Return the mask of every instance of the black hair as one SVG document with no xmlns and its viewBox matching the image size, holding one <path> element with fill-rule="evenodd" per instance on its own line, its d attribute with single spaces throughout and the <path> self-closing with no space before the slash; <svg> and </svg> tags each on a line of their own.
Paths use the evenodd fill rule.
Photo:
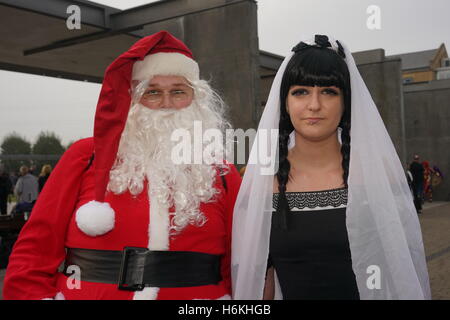
<svg viewBox="0 0 450 320">
<path fill-rule="evenodd" d="M 280 193 L 278 209 L 282 211 L 289 211 L 285 191 L 289 179 L 290 165 L 288 158 L 288 153 L 289 135 L 294 129 L 292 122 L 286 108 L 286 101 L 290 87 L 294 85 L 315 86 L 335 86 L 341 89 L 343 94 L 344 110 L 339 125 L 342 129 L 341 138 L 342 140 L 341 151 L 343 157 L 342 161 L 344 186 L 348 186 L 347 182 L 349 170 L 350 155 L 351 101 L 350 74 L 347 65 L 343 58 L 343 53 L 339 53 L 327 48 L 312 46 L 305 46 L 294 54 L 287 65 L 282 79 L 280 93 L 279 147 L 279 169 L 277 173 L 278 189 Z M 343 51 L 339 43 L 340 51 Z"/>
</svg>

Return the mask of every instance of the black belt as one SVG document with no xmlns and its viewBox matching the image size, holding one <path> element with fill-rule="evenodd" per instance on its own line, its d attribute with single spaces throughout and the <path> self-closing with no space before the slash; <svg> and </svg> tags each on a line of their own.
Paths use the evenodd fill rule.
<svg viewBox="0 0 450 320">
<path fill-rule="evenodd" d="M 64 274 L 68 276 L 74 275 L 66 271 L 69 266 L 74 265 L 80 267 L 80 280 L 94 282 L 117 284 L 120 290 L 135 291 L 140 291 L 147 287 L 155 287 L 166 288 L 199 286 L 216 284 L 221 280 L 220 261 L 221 256 L 197 252 L 181 251 L 151 251 L 146 248 L 127 247 L 122 251 L 97 250 L 73 248 L 68 248 L 65 261 Z"/>
</svg>

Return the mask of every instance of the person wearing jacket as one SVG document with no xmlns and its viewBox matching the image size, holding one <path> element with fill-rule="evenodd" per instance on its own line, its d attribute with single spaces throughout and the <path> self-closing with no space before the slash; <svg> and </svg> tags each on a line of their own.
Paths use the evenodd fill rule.
<svg viewBox="0 0 450 320">
<path fill-rule="evenodd" d="M 223 116 L 223 102 L 205 81 L 199 79 L 199 67 L 186 45 L 167 32 L 161 31 L 138 41 L 110 65 L 106 71 L 97 107 L 93 138 L 86 138 L 75 143 L 67 150 L 54 169 L 40 195 L 29 220 L 22 230 L 11 254 L 4 282 L 4 299 L 96 299 L 119 300 L 188 299 L 225 299 L 231 296 L 231 274 L 230 267 L 232 214 L 241 179 L 235 167 L 219 157 L 211 163 L 177 163 L 171 155 L 177 144 L 170 138 L 174 132 L 194 133 L 194 121 L 200 121 L 204 129 L 223 130 L 229 125 Z M 203 150 L 205 155 L 218 155 L 218 146 Z M 64 262 L 63 271 L 57 268 Z"/>
<path fill-rule="evenodd" d="M 29 173 L 29 168 L 26 166 L 21 166 L 20 171 L 21 175 L 16 184 L 14 190 L 14 192 L 17 197 L 17 201 L 19 204 L 24 202 L 31 203 L 37 199 L 38 195 L 38 182 L 37 178 L 33 175 Z"/>
</svg>

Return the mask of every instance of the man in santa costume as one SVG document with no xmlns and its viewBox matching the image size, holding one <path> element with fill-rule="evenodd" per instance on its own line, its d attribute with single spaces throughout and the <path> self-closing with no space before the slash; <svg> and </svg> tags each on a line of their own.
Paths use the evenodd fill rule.
<svg viewBox="0 0 450 320">
<path fill-rule="evenodd" d="M 173 163 L 173 151 L 177 142 L 172 139 L 173 130 L 181 129 L 194 134 L 194 122 L 200 121 L 203 130 L 214 129 L 224 131 L 229 125 L 223 116 L 223 102 L 205 81 L 199 79 L 199 69 L 189 49 L 180 41 L 167 32 L 163 31 L 139 40 L 129 50 L 118 57 L 106 70 L 95 117 L 94 136 L 74 143 L 61 159 L 52 173 L 14 247 L 6 273 L 3 294 L 5 299 L 211 299 L 229 298 L 231 292 L 230 273 L 230 258 L 232 213 L 241 179 L 235 167 L 221 160 L 221 144 L 210 145 L 203 153 L 211 162 Z"/>
</svg>

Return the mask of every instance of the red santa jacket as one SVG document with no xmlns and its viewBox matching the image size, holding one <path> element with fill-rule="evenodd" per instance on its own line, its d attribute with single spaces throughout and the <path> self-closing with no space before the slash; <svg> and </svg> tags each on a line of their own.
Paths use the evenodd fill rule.
<svg viewBox="0 0 450 320">
<path fill-rule="evenodd" d="M 89 163 L 94 147 L 92 137 L 75 142 L 61 159 L 50 177 L 35 206 L 28 221 L 23 228 L 11 254 L 4 282 L 3 295 L 5 299 L 35 299 L 54 298 L 58 293 L 62 293 L 66 299 L 132 299 L 136 297 L 134 292 L 119 290 L 116 284 L 107 284 L 81 281 L 79 288 L 68 285 L 72 280 L 57 270 L 65 258 L 65 248 L 79 248 L 103 250 L 121 250 L 127 246 L 147 248 L 149 241 L 149 225 L 150 221 L 149 202 L 146 189 L 134 198 L 129 192 L 118 196 L 108 192 L 106 200 L 116 212 L 114 229 L 105 234 L 95 237 L 88 236 L 78 228 L 74 214 L 79 207 L 95 198 L 93 170 Z M 232 217 L 233 210 L 241 179 L 235 167 L 230 164 L 230 171 L 225 177 L 227 187 L 226 190 L 220 177 L 216 179 L 216 186 L 221 192 L 216 202 L 202 203 L 200 209 L 207 218 L 207 222 L 201 227 L 189 225 L 179 234 L 169 239 L 169 250 L 180 251 L 193 251 L 221 255 L 221 270 L 222 280 L 218 285 L 178 288 L 162 288 L 154 292 L 150 298 L 165 299 L 216 299 L 229 296 L 231 292 L 230 261 Z"/>
</svg>

